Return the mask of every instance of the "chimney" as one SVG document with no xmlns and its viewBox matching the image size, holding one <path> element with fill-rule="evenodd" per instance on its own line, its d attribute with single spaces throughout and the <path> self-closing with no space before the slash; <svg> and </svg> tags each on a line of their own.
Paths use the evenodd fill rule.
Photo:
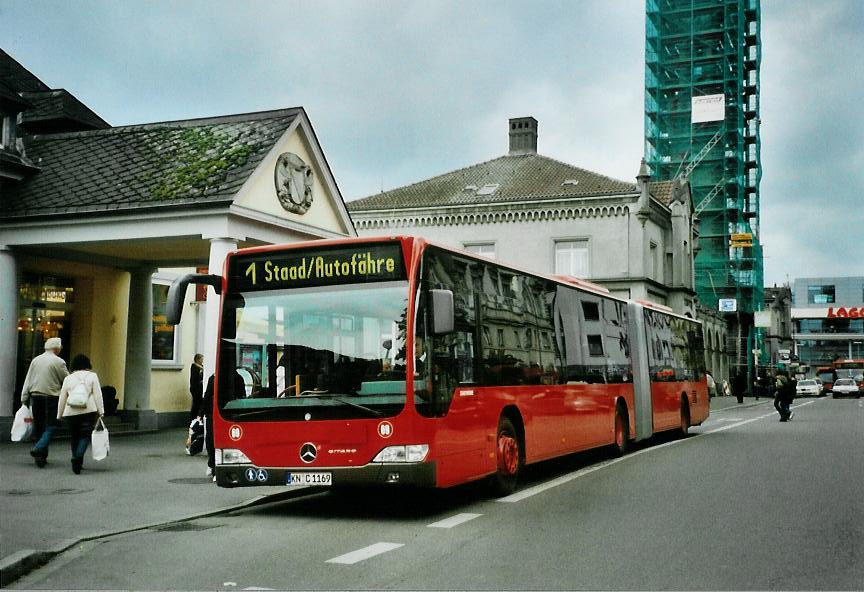
<svg viewBox="0 0 864 592">
<path fill-rule="evenodd" d="M 522 117 L 509 119 L 509 155 L 519 155 L 536 154 L 537 150 L 538 124 L 537 120 L 532 117 Z"/>
</svg>

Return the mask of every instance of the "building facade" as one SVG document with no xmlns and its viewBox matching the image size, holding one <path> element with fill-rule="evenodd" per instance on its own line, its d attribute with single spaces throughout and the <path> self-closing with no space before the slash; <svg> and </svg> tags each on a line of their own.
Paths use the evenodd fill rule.
<svg viewBox="0 0 864 592">
<path fill-rule="evenodd" d="M 836 360 L 851 359 L 864 359 L 864 276 L 849 277 L 830 277 L 798 278 L 794 280 L 792 289 L 793 303 L 791 314 L 793 326 L 794 352 L 802 363 L 814 368 L 829 365 Z"/>
<path fill-rule="evenodd" d="M 571 275 L 605 286 L 614 296 L 658 302 L 692 318 L 698 318 L 693 262 L 698 236 L 687 182 L 652 183 L 643 162 L 635 183 L 616 180 L 541 155 L 537 153 L 538 123 L 532 116 L 508 120 L 509 151 L 507 155 L 406 186 L 351 202 L 347 205 L 360 236 L 404 234 L 423 237 L 541 273 Z M 709 354 L 709 365 L 717 376 L 726 376 L 725 351 L 726 331 L 718 329 L 705 342 L 718 343 L 716 352 Z"/>
<path fill-rule="evenodd" d="M 0 348 L 0 431 L 7 430 L 19 401 L 21 385 L 29 363 L 49 337 L 62 337 L 66 361 L 80 352 L 89 356 L 102 384 L 115 387 L 124 419 L 140 429 L 180 424 L 189 417 L 189 369 L 195 352 L 205 354 L 205 376 L 213 372 L 219 302 L 212 288 L 187 294 L 187 313 L 178 328 L 165 324 L 165 299 L 170 281 L 180 273 L 198 270 L 220 273 L 227 253 L 241 247 L 356 235 L 342 198 L 305 111 L 301 108 L 120 127 L 112 127 L 66 92 L 51 89 L 5 52 L 0 51 L 0 106 L 4 133 L 0 159 Z"/>
</svg>

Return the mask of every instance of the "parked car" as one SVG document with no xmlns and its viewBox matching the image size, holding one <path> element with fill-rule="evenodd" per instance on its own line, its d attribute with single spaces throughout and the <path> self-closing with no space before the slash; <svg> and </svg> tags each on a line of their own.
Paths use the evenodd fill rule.
<svg viewBox="0 0 864 592">
<path fill-rule="evenodd" d="M 842 396 L 851 396 L 858 398 L 861 396 L 859 388 L 854 379 L 850 378 L 838 378 L 833 385 L 832 394 L 832 398 L 836 399 Z"/>
<path fill-rule="evenodd" d="M 821 395 L 821 387 L 814 379 L 807 379 L 798 381 L 796 389 L 796 397 L 809 396 L 817 397 Z"/>
</svg>

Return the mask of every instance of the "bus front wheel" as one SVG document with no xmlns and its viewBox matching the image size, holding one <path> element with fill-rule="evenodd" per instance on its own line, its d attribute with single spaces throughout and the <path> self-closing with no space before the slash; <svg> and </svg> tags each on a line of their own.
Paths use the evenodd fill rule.
<svg viewBox="0 0 864 592">
<path fill-rule="evenodd" d="M 522 452 L 518 433 L 510 419 L 502 416 L 498 424 L 496 439 L 496 471 L 492 476 L 491 488 L 494 495 L 499 496 L 508 495 L 515 490 L 522 464 Z"/>
</svg>

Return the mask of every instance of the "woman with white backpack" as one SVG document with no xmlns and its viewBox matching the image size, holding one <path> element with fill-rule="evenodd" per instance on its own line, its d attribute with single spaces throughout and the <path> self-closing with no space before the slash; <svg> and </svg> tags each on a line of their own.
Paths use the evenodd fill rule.
<svg viewBox="0 0 864 592">
<path fill-rule="evenodd" d="M 83 464 L 84 455 L 91 440 L 91 434 L 97 420 L 104 415 L 104 405 L 99 380 L 91 365 L 89 358 L 80 353 L 72 361 L 70 366 L 71 374 L 64 379 L 60 393 L 58 405 L 58 419 L 66 418 L 70 432 L 72 457 L 72 469 L 75 474 L 80 474 Z"/>
</svg>

